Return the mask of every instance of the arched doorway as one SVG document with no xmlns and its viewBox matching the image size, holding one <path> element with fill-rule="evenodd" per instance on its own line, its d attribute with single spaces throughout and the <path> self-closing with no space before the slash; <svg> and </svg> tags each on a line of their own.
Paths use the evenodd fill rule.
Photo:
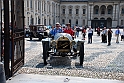
<svg viewBox="0 0 124 83">
<path fill-rule="evenodd" d="M 95 18 L 91 21 L 91 25 L 93 29 L 94 28 L 96 32 L 96 29 L 99 25 L 99 19 L 97 17 Z"/>
<path fill-rule="evenodd" d="M 112 27 L 112 19 L 111 18 L 107 18 L 107 27 Z"/>
<path fill-rule="evenodd" d="M 102 28 L 106 27 L 106 23 L 107 25 L 105 18 L 101 17 L 103 18 L 100 18 L 99 25 L 100 28 Z"/>
</svg>

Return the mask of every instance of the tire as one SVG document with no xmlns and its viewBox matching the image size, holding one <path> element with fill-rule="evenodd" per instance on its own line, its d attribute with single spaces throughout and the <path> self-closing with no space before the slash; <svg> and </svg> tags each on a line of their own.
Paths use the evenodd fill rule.
<svg viewBox="0 0 124 83">
<path fill-rule="evenodd" d="M 47 65 L 47 61 L 46 61 L 48 56 L 47 55 L 47 44 L 45 43 L 43 43 L 43 55 L 44 65 Z"/>
<path fill-rule="evenodd" d="M 32 37 L 30 37 L 30 42 L 32 39 Z"/>
<path fill-rule="evenodd" d="M 39 38 L 39 41 L 41 41 L 43 37 L 41 35 Z"/>
<path fill-rule="evenodd" d="M 84 57 L 84 43 L 81 43 L 80 48 L 79 54 L 80 58 L 80 65 L 82 66 L 83 65 Z"/>
</svg>

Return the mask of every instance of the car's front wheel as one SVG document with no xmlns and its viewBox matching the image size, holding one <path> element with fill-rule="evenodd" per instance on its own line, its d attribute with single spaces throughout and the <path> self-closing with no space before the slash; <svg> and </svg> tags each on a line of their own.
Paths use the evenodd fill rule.
<svg viewBox="0 0 124 83">
<path fill-rule="evenodd" d="M 47 61 L 46 61 L 48 56 L 47 55 L 47 43 L 43 43 L 43 55 L 44 65 L 47 65 Z"/>
<path fill-rule="evenodd" d="M 32 39 L 32 37 L 30 37 L 30 42 Z"/>
<path fill-rule="evenodd" d="M 40 41 L 44 38 L 42 36 L 39 36 L 39 41 Z"/>
<path fill-rule="evenodd" d="M 84 57 L 84 43 L 81 43 L 80 48 L 79 54 L 80 58 L 80 65 L 83 65 Z"/>
</svg>

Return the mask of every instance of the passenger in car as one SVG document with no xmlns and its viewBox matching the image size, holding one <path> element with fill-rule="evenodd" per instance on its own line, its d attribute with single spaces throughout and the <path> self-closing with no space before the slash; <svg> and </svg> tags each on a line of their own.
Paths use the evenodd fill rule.
<svg viewBox="0 0 124 83">
<path fill-rule="evenodd" d="M 70 23 L 67 23 L 66 26 L 67 26 L 65 30 L 64 29 L 64 33 L 69 33 L 74 39 L 74 32 L 70 26 Z"/>
</svg>

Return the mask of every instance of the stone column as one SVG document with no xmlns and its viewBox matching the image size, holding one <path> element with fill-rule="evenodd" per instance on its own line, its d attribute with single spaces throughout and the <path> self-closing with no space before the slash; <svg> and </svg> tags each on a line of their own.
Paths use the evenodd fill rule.
<svg viewBox="0 0 124 83">
<path fill-rule="evenodd" d="M 89 4 L 88 11 L 89 9 L 88 14 L 89 12 L 88 17 L 88 26 L 91 26 L 91 18 L 92 14 L 91 16 L 92 12 L 92 4 Z"/>
<path fill-rule="evenodd" d="M 54 14 L 55 24 L 56 22 L 56 10 L 57 12 L 56 5 L 56 1 L 54 4 L 55 13 Z"/>
<path fill-rule="evenodd" d="M 47 14 L 48 16 L 48 11 L 47 6 L 48 8 L 47 4 L 48 6 L 47 0 L 45 0 L 45 13 L 46 17 L 45 15 L 46 19 L 45 17 L 46 21 L 46 25 L 48 25 L 48 19 Z"/>
<path fill-rule="evenodd" d="M 116 10 L 115 5 L 114 3 L 113 10 L 113 20 L 115 20 L 115 12 Z"/>
<path fill-rule="evenodd" d="M 91 21 L 93 18 L 93 5 L 91 5 Z"/>
<path fill-rule="evenodd" d="M 50 14 L 49 12 L 49 18 L 51 19 L 50 22 L 51 26 L 52 24 L 52 1 L 48 2 L 51 4 L 49 4 L 50 6 L 50 10 L 49 8 L 50 12 L 49 10 Z"/>
<path fill-rule="evenodd" d="M 42 24 L 42 1 L 40 1 L 40 24 Z"/>
</svg>

